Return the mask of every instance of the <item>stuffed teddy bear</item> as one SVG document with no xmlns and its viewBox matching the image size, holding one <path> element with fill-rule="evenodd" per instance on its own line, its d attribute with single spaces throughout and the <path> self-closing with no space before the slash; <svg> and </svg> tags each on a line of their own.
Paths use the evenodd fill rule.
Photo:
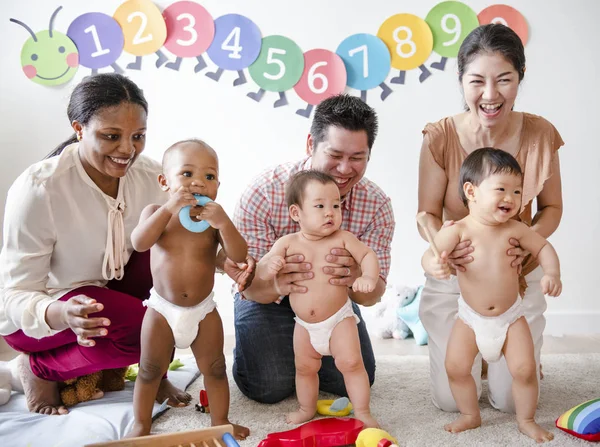
<svg viewBox="0 0 600 447">
<path fill-rule="evenodd" d="M 387 339 L 391 338 L 400 339 L 407 338 L 410 334 L 410 328 L 398 317 L 397 312 L 398 309 L 408 305 L 414 300 L 417 290 L 417 288 L 388 284 L 386 290 L 379 303 L 374 306 L 375 324 L 374 335 L 380 338 Z"/>
<path fill-rule="evenodd" d="M 0 362 L 0 405 L 6 404 L 10 399 L 12 391 L 23 393 L 23 387 L 20 379 L 18 362 L 19 358 L 17 357 L 7 362 L 5 361 Z"/>
<path fill-rule="evenodd" d="M 87 375 L 75 378 L 59 383 L 59 391 L 62 402 L 67 407 L 80 403 L 96 399 L 103 397 L 104 392 L 124 390 L 125 374 L 128 368 L 123 366 L 123 368 L 111 369 L 97 372 Z"/>
</svg>

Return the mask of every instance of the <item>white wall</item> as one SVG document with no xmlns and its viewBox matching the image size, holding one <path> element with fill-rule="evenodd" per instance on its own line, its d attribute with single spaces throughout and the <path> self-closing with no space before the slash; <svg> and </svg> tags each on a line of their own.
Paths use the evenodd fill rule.
<svg viewBox="0 0 600 447">
<path fill-rule="evenodd" d="M 559 129 L 567 145 L 561 150 L 564 202 L 564 218 L 552 240 L 562 258 L 564 289 L 562 297 L 549 300 L 548 333 L 599 332 L 600 305 L 594 279 L 598 274 L 595 254 L 599 251 L 600 191 L 595 181 L 600 163 L 596 134 L 600 119 L 600 88 L 597 81 L 599 28 L 600 2 L 589 0 L 505 0 L 523 13 L 530 26 L 530 40 L 526 47 L 527 71 L 516 108 L 545 116 Z M 238 196 L 250 180 L 265 166 L 302 157 L 309 121 L 293 113 L 303 102 L 289 91 L 290 107 L 273 109 L 274 94 L 267 94 L 259 105 L 245 96 L 256 87 L 253 82 L 233 89 L 234 73 L 226 72 L 219 83 L 192 71 L 193 61 L 184 61 L 180 72 L 154 68 L 154 57 L 145 58 L 143 70 L 127 74 L 143 88 L 150 105 L 149 128 L 146 153 L 159 160 L 166 146 L 185 137 L 202 137 L 215 147 L 221 157 L 221 185 L 219 199 L 231 214 Z M 13 180 L 28 165 L 40 159 L 71 133 L 65 109 L 71 89 L 89 70 L 81 67 L 71 83 L 55 88 L 34 84 L 23 75 L 20 65 L 20 48 L 28 36 L 24 29 L 7 21 L 11 17 L 24 21 L 35 31 L 46 29 L 50 15 L 60 3 L 63 7 L 55 22 L 56 29 L 65 32 L 72 20 L 84 12 L 99 11 L 112 15 L 121 0 L 60 1 L 28 0 L 4 3 L 0 7 L 0 41 L 4 42 L 2 69 L 0 73 L 0 145 L 2 153 L 0 168 L 0 199 L 3 210 L 5 193 Z M 393 86 L 395 92 L 382 104 L 376 91 L 369 92 L 369 102 L 380 116 L 380 132 L 367 173 L 392 197 L 397 221 L 390 282 L 415 285 L 424 281 L 418 259 L 426 246 L 418 236 L 414 221 L 417 203 L 417 167 L 423 124 L 461 111 L 462 103 L 457 79 L 455 59 L 450 61 L 445 72 L 437 72 L 421 85 L 417 79 L 418 71 L 408 72 L 406 86 Z M 273 0 L 201 0 L 214 18 L 226 13 L 242 13 L 256 22 L 264 35 L 283 34 L 293 39 L 303 49 L 326 48 L 334 51 L 344 38 L 356 32 L 376 33 L 383 20 L 394 14 L 407 11 L 423 18 L 438 1 L 341 0 L 289 2 Z M 219 278 L 217 290 L 227 332 L 232 332 L 230 301 L 225 280 Z M 488 0 L 465 1 L 477 12 L 495 2 Z M 133 57 L 123 54 L 119 62 L 125 66 Z M 162 9 L 173 2 L 155 1 Z"/>
</svg>

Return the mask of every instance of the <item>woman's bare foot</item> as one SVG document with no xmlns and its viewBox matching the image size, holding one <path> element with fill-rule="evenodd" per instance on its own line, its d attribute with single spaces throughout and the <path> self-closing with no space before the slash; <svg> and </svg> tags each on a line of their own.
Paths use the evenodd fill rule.
<svg viewBox="0 0 600 447">
<path fill-rule="evenodd" d="M 124 437 L 127 438 L 131 438 L 135 437 L 146 436 L 150 434 L 151 430 L 151 424 L 143 424 L 139 422 L 134 422 L 133 426 L 129 433 Z"/>
<path fill-rule="evenodd" d="M 157 394 L 156 401 L 162 404 L 168 398 L 168 405 L 172 407 L 182 407 L 188 405 L 192 399 L 191 395 L 184 391 L 176 387 L 167 379 L 162 379 Z"/>
<path fill-rule="evenodd" d="M 546 430 L 541 427 L 533 420 L 518 422 L 518 427 L 520 432 L 534 440 L 538 443 L 548 442 L 554 439 L 554 435 L 550 432 Z"/>
<path fill-rule="evenodd" d="M 364 424 L 364 428 L 380 428 L 379 424 L 378 423 L 372 416 L 369 412 L 357 412 L 355 411 L 354 415 L 356 419 L 361 420 Z"/>
<path fill-rule="evenodd" d="M 27 401 L 28 409 L 32 412 L 48 415 L 59 415 L 66 414 L 69 412 L 62 403 L 59 395 L 57 382 L 48 381 L 35 376 L 31 369 L 28 354 L 21 354 L 19 358 L 19 373 L 25 396 Z"/>
<path fill-rule="evenodd" d="M 250 430 L 246 427 L 240 425 L 234 424 L 227 420 L 222 421 L 211 421 L 211 426 L 228 425 L 233 425 L 233 435 L 236 440 L 244 440 L 250 435 Z"/>
<path fill-rule="evenodd" d="M 447 431 L 451 433 L 457 433 L 471 429 L 475 428 L 480 427 L 481 423 L 481 419 L 480 415 L 465 415 L 461 414 L 458 419 L 457 419 L 451 423 L 445 425 L 444 428 Z"/>
<path fill-rule="evenodd" d="M 286 422 L 289 424 L 300 424 L 306 422 L 310 420 L 314 417 L 316 412 L 315 410 L 311 411 L 301 408 L 297 411 L 286 414 Z"/>
</svg>

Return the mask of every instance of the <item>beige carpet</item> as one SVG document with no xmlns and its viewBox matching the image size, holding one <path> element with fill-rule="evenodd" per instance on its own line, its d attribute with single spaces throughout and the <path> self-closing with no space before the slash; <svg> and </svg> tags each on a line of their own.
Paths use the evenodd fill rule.
<svg viewBox="0 0 600 447">
<path fill-rule="evenodd" d="M 378 356 L 376 381 L 372 391 L 372 412 L 383 427 L 399 439 L 401 446 L 530 446 L 536 444 L 518 432 L 514 415 L 503 414 L 491 408 L 484 394 L 481 401 L 483 425 L 479 429 L 455 435 L 446 433 L 442 427 L 456 416 L 436 410 L 429 399 L 428 360 L 427 356 Z M 594 445 L 568 435 L 554 427 L 554 420 L 569 408 L 592 398 L 600 397 L 600 354 L 553 354 L 542 356 L 545 378 L 542 382 L 541 399 L 537 416 L 538 423 L 555 433 L 555 439 L 549 446 L 590 446 Z M 251 428 L 251 435 L 241 446 L 255 446 L 270 432 L 281 431 L 289 429 L 284 420 L 284 415 L 296 407 L 296 400 L 291 398 L 274 405 L 263 405 L 249 400 L 242 395 L 230 377 L 231 399 L 230 419 Z M 153 432 L 159 433 L 197 429 L 209 425 L 209 416 L 195 411 L 193 404 L 197 402 L 202 383 L 201 376 L 188 388 L 194 399 L 192 405 L 182 409 L 171 409 L 157 419 L 153 427 Z M 228 356 L 228 367 L 232 363 Z"/>
</svg>

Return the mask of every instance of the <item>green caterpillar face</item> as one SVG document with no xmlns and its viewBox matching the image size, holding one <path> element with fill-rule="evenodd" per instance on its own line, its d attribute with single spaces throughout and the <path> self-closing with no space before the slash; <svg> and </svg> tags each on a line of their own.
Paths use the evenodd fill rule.
<svg viewBox="0 0 600 447">
<path fill-rule="evenodd" d="M 36 40 L 32 37 L 27 40 L 23 46 L 21 53 L 21 60 L 22 68 L 26 76 L 34 82 L 44 85 L 57 85 L 65 83 L 72 79 L 78 69 L 79 63 L 79 57 L 77 48 L 72 40 L 64 34 L 56 31 L 53 31 L 51 36 L 49 30 L 39 31 L 36 35 Z"/>
</svg>

